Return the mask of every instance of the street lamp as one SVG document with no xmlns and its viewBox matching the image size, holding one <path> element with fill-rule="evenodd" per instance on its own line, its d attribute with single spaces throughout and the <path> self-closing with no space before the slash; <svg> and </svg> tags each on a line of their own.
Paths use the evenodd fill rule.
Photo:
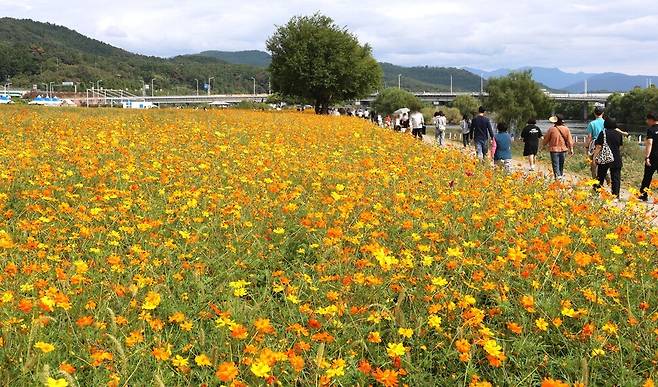
<svg viewBox="0 0 658 387">
<path fill-rule="evenodd" d="M 401 89 L 401 80 L 402 74 L 398 74 L 398 88 Z"/>
<path fill-rule="evenodd" d="M 208 78 L 208 82 L 207 93 L 209 97 L 211 94 L 211 81 L 216 77 L 210 77 Z"/>
<path fill-rule="evenodd" d="M 251 78 L 253 81 L 253 94 L 255 97 L 256 93 L 256 81 L 255 77 L 251 77 Z"/>
<path fill-rule="evenodd" d="M 197 79 L 195 79 L 196 83 L 196 94 L 198 97 L 199 93 L 199 80 Z"/>
<path fill-rule="evenodd" d="M 155 96 L 154 95 L 154 82 L 155 78 L 154 77 L 151 81 L 151 97 Z"/>
</svg>

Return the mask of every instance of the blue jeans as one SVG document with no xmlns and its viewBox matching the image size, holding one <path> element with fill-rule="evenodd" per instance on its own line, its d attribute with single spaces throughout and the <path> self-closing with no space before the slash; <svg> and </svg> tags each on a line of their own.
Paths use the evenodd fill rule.
<svg viewBox="0 0 658 387">
<path fill-rule="evenodd" d="M 486 157 L 488 153 L 488 141 L 485 139 L 476 139 L 475 141 L 477 157 L 480 159 L 482 159 Z"/>
<path fill-rule="evenodd" d="M 564 167 L 566 156 L 566 152 L 550 152 L 551 159 L 554 175 L 556 179 L 560 178 L 564 176 Z"/>
</svg>

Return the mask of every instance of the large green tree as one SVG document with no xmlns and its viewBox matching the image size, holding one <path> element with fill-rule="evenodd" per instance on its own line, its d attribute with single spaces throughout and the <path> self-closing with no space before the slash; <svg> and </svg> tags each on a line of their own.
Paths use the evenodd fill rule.
<svg viewBox="0 0 658 387">
<path fill-rule="evenodd" d="M 477 99 L 469 95 L 458 95 L 452 103 L 452 107 L 459 109 L 460 113 L 463 115 L 472 115 L 478 112 L 478 109 L 481 103 Z"/>
<path fill-rule="evenodd" d="M 413 111 L 422 109 L 423 105 L 419 98 L 407 91 L 395 88 L 388 88 L 381 92 L 373 103 L 373 107 L 378 113 L 385 114 L 390 114 L 399 109 L 405 107 L 410 109 Z"/>
<path fill-rule="evenodd" d="M 272 56 L 270 71 L 272 75 L 272 86 L 275 91 L 286 97 L 300 98 L 311 102 L 318 113 L 327 113 L 330 105 L 338 101 L 344 101 L 364 97 L 375 90 L 382 80 L 382 71 L 372 54 L 371 46 L 359 44 L 357 38 L 346 29 L 336 25 L 331 18 L 318 14 L 311 16 L 294 16 L 286 25 L 278 27 L 274 34 L 267 40 L 267 48 Z"/>
<path fill-rule="evenodd" d="M 532 79 L 531 71 L 525 71 L 521 72 L 514 72 L 504 77 L 490 79 L 486 88 L 488 95 L 486 100 L 487 106 L 490 110 L 496 113 L 498 122 L 505 122 L 512 125 L 517 125 L 523 123 L 530 118 L 549 115 L 553 107 L 553 103 L 546 94 L 542 91 L 541 86 Z"/>
<path fill-rule="evenodd" d="M 628 124 L 642 124 L 645 120 L 647 112 L 654 111 L 658 111 L 658 88 L 653 86 L 647 89 L 636 88 L 628 93 L 622 95 L 617 93 L 610 96 L 608 100 L 607 114 L 614 117 L 620 122 Z"/>
</svg>

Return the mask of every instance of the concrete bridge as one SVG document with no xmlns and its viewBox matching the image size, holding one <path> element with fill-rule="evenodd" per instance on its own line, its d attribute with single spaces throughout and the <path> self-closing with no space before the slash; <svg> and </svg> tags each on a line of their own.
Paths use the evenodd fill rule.
<svg viewBox="0 0 658 387">
<path fill-rule="evenodd" d="M 196 95 L 150 96 L 138 96 L 122 90 L 100 89 L 90 89 L 85 92 L 85 96 L 71 97 L 79 106 L 118 105 L 130 101 L 142 101 L 160 105 L 210 104 L 215 103 L 235 104 L 243 101 L 266 102 L 269 96 L 268 94 L 228 94 L 210 95 L 204 94 Z M 487 97 L 488 93 L 472 92 L 413 92 L 421 101 L 437 105 L 447 104 L 459 96 L 467 95 L 477 98 Z M 550 93 L 545 94 L 550 98 L 557 101 L 564 101 L 590 103 L 606 103 L 611 93 L 587 93 L 580 94 Z M 21 97 L 29 92 L 29 90 L 7 89 L 7 95 Z M 364 105 L 369 105 L 377 98 L 378 94 L 373 94 L 356 102 Z M 1 88 L 0 93 L 4 94 Z"/>
<path fill-rule="evenodd" d="M 414 92 L 413 94 L 418 97 L 421 101 L 438 105 L 449 103 L 459 96 L 470 96 L 476 98 L 480 98 L 489 96 L 486 92 L 481 93 L 479 92 Z M 550 98 L 557 101 L 564 101 L 590 103 L 606 103 L 611 93 L 598 93 L 578 94 L 556 93 L 547 93 L 545 94 Z M 361 103 L 367 105 L 374 101 L 377 97 L 377 93 L 360 100 Z"/>
</svg>

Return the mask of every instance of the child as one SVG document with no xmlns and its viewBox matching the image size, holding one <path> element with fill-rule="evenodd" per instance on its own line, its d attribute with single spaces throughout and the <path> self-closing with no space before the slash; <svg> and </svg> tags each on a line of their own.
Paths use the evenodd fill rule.
<svg viewBox="0 0 658 387">
<path fill-rule="evenodd" d="M 502 166 L 507 173 L 511 173 L 512 169 L 512 153 L 511 148 L 512 142 L 512 138 L 508 132 L 508 126 L 504 123 L 499 123 L 497 126 L 497 130 L 498 132 L 495 136 L 496 149 L 494 156 L 494 161 L 496 165 Z"/>
</svg>

